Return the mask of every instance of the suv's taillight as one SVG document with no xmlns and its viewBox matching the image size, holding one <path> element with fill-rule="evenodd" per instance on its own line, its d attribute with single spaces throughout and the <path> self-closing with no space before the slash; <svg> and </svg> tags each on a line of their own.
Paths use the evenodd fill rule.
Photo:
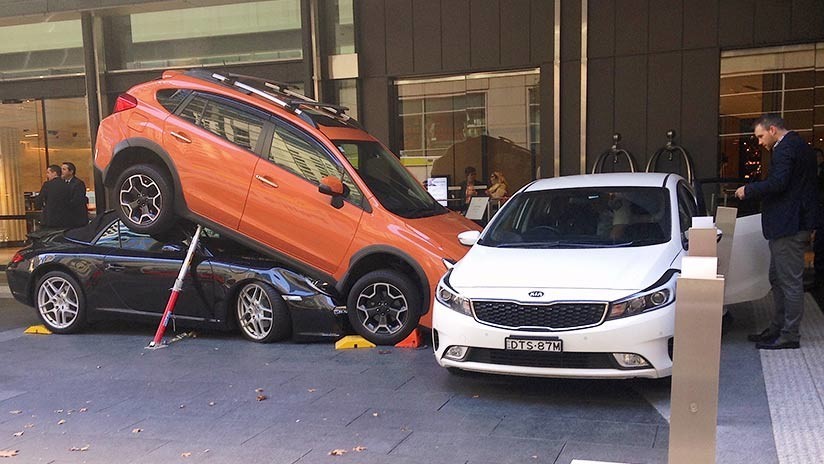
<svg viewBox="0 0 824 464">
<path fill-rule="evenodd" d="M 19 251 L 15 253 L 12 258 L 11 261 L 12 264 L 17 263 L 18 263 L 24 260 L 24 258 L 22 254 Z"/>
<path fill-rule="evenodd" d="M 115 104 L 113 112 L 116 113 L 126 110 L 134 108 L 137 106 L 137 99 L 133 96 L 129 94 L 125 93 L 118 96 Z"/>
</svg>

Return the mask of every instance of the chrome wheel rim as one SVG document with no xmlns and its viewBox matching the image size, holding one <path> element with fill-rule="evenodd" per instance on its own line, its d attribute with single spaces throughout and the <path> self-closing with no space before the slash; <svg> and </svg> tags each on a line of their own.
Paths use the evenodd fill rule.
<svg viewBox="0 0 824 464">
<path fill-rule="evenodd" d="M 149 177 L 142 174 L 135 174 L 126 179 L 121 186 L 119 197 L 120 207 L 128 218 L 134 223 L 140 225 L 146 225 L 156 220 L 161 211 L 162 205 L 162 196 L 159 187 L 155 181 Z"/>
<path fill-rule="evenodd" d="M 64 278 L 57 276 L 53 276 L 43 281 L 38 289 L 37 302 L 38 311 L 46 322 L 53 327 L 59 329 L 65 329 L 71 326 L 77 319 L 79 308 L 79 300 L 77 292 L 73 285 Z"/>
<path fill-rule="evenodd" d="M 370 285 L 363 289 L 358 296 L 356 304 L 356 310 L 360 321 L 364 328 L 373 334 L 386 335 L 393 335 L 400 331 L 406 322 L 408 314 L 408 303 L 402 291 L 392 284 L 384 282 L 378 282 Z"/>
<path fill-rule="evenodd" d="M 237 304 L 238 321 L 241 328 L 248 336 L 256 340 L 264 339 L 272 330 L 273 322 L 273 313 L 272 304 L 265 290 L 259 284 L 251 284 L 244 287 L 239 294 Z"/>
</svg>

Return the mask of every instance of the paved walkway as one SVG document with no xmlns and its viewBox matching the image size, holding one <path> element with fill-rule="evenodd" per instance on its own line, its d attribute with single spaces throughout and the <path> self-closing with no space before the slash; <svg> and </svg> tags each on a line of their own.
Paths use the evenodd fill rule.
<svg viewBox="0 0 824 464">
<path fill-rule="evenodd" d="M 381 463 L 404 464 L 427 462 L 466 464 L 535 463 L 568 464 L 580 460 L 659 464 L 666 463 L 669 428 L 669 383 L 658 381 L 582 381 L 483 376 L 456 377 L 435 365 L 430 349 L 334 350 L 327 344 L 253 344 L 233 335 L 207 334 L 175 343 L 166 349 L 149 352 L 142 349 L 151 337 L 153 327 L 123 324 L 99 326 L 85 333 L 71 336 L 27 336 L 21 330 L 36 319 L 33 311 L 0 296 L 0 352 L 4 353 L 0 376 L 0 449 L 21 450 L 4 463 L 235 463 Z M 819 464 L 824 461 L 824 384 L 824 317 L 809 295 L 801 350 L 758 352 L 745 336 L 764 327 L 771 300 L 730 307 L 737 323 L 722 343 L 717 460 L 718 464 Z M 330 456 L 333 450 L 347 451 L 341 456 Z"/>
<path fill-rule="evenodd" d="M 809 292 L 805 300 L 805 313 L 802 325 L 801 350 L 760 351 L 763 374 L 767 392 L 778 459 L 781 464 L 824 463 L 824 315 Z M 769 300 L 761 300 L 753 305 L 761 321 L 767 322 L 771 305 Z"/>
</svg>

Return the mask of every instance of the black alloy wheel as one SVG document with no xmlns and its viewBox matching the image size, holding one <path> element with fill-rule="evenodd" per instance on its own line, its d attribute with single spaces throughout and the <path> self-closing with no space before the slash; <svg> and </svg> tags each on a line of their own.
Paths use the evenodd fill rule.
<svg viewBox="0 0 824 464">
<path fill-rule="evenodd" d="M 132 231 L 149 235 L 162 233 L 168 230 L 174 223 L 173 189 L 167 175 L 155 166 L 148 164 L 139 164 L 128 168 L 120 176 L 117 182 L 116 198 L 117 210 L 120 220 Z"/>
<path fill-rule="evenodd" d="M 393 345 L 403 340 L 417 327 L 421 312 L 421 302 L 420 291 L 407 276 L 393 270 L 384 269 L 367 273 L 356 282 L 349 293 L 347 304 L 348 316 L 351 324 L 356 332 L 371 342 L 380 345 Z"/>
</svg>

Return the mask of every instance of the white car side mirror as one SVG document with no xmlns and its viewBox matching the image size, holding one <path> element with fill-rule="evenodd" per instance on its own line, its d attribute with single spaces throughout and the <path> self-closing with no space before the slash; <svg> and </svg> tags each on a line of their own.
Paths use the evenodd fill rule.
<svg viewBox="0 0 824 464">
<path fill-rule="evenodd" d="M 461 233 L 457 236 L 460 243 L 467 246 L 471 246 L 475 244 L 479 238 L 481 234 L 479 231 L 466 231 Z"/>
</svg>

